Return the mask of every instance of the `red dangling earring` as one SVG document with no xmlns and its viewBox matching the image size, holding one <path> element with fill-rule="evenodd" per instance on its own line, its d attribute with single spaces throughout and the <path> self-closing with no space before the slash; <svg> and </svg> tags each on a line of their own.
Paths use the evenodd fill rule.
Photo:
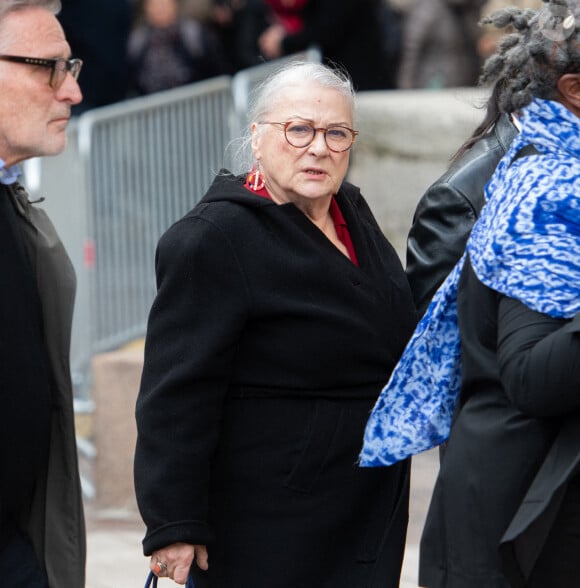
<svg viewBox="0 0 580 588">
<path fill-rule="evenodd" d="M 250 172 L 247 178 L 247 184 L 252 190 L 256 192 L 262 190 L 265 185 L 264 175 L 260 172 L 259 167 L 254 167 Z"/>
</svg>

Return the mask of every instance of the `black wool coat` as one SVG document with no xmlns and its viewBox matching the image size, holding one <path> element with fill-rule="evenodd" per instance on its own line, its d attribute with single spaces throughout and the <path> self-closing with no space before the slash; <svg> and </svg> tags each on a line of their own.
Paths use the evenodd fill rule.
<svg viewBox="0 0 580 588">
<path fill-rule="evenodd" d="M 3 425 L 0 440 L 10 455 L 6 456 L 4 480 L 13 485 L 19 482 L 17 475 L 27 462 L 33 463 L 42 452 L 37 443 L 44 443 L 47 459 L 45 471 L 37 480 L 29 511 L 20 523 L 33 542 L 39 561 L 45 566 L 50 588 L 81 588 L 85 582 L 86 536 L 74 424 L 73 395 L 69 359 L 71 330 L 76 283 L 73 266 L 50 220 L 43 209 L 30 202 L 24 187 L 16 183 L 9 186 L 0 185 L 0 197 L 13 205 L 23 248 L 20 259 L 17 251 L 3 251 L 0 260 L 2 275 L 0 282 L 0 347 L 2 358 L 0 365 L 0 398 L 9 420 Z M 36 342 L 45 348 L 51 395 L 49 418 L 50 435 L 48 441 L 37 437 L 39 431 L 28 429 L 37 424 L 34 419 L 41 411 L 37 390 L 30 390 L 42 359 L 37 347 L 22 348 L 22 342 L 31 340 L 25 336 L 33 316 L 38 316 L 44 340 Z M 30 267 L 35 295 L 21 289 L 7 271 L 6 258 L 25 262 Z M 3 509 L 12 505 L 0 495 L 0 516 L 4 515 Z M 11 460 L 20 461 L 11 478 Z M 13 494 L 26 491 L 22 486 L 17 486 Z"/>
<path fill-rule="evenodd" d="M 221 173 L 201 202 L 160 239 L 156 261 L 158 292 L 149 319 L 143 376 L 137 406 L 138 436 L 135 463 L 135 480 L 138 503 L 147 528 L 144 544 L 145 554 L 178 541 L 209 544 L 210 574 L 196 574 L 199 585 L 213 588 L 398 587 L 408 512 L 408 462 L 389 468 L 361 469 L 356 464 L 368 415 L 414 327 L 415 314 L 410 291 L 398 257 L 382 233 L 358 189 L 345 182 L 336 197 L 352 237 L 360 266 L 353 265 L 294 204 L 278 205 L 243 188 L 244 179 Z"/>
</svg>

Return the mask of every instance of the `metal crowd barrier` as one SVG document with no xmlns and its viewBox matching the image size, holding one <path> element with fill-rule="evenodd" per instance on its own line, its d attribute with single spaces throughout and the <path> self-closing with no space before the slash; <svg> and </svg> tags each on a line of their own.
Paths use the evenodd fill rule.
<svg viewBox="0 0 580 588">
<path fill-rule="evenodd" d="M 154 268 L 155 246 L 162 233 L 201 199 L 219 169 L 228 165 L 224 160 L 228 144 L 239 135 L 245 123 L 248 93 L 283 60 L 242 71 L 234 77 L 224 76 L 86 112 L 70 123 L 66 151 L 57 157 L 34 160 L 25 165 L 26 184 L 33 198 L 45 198 L 43 204 L 54 223 L 70 255 L 77 274 L 77 295 L 72 335 L 71 364 L 77 401 L 90 400 L 90 362 L 93 354 L 117 348 L 145 334 L 147 316 L 156 291 Z M 288 57 L 320 61 L 320 53 L 313 51 Z"/>
<path fill-rule="evenodd" d="M 231 137 L 230 128 L 231 96 L 228 78 L 217 78 L 189 88 L 182 88 L 162 96 L 151 96 L 105 111 L 92 111 L 81 117 L 79 128 L 79 151 L 91 190 L 89 261 L 93 266 L 91 285 L 91 313 L 95 318 L 91 335 L 94 353 L 114 348 L 144 334 L 146 317 L 155 293 L 153 266 L 155 246 L 160 236 L 169 225 L 188 211 L 201 199 L 222 164 L 224 149 Z"/>
<path fill-rule="evenodd" d="M 200 200 L 223 163 L 224 150 L 231 138 L 232 97 L 230 77 L 224 76 L 166 92 L 130 100 L 84 113 L 70 126 L 67 149 L 58 158 L 43 158 L 36 173 L 33 166 L 29 170 L 32 197 L 47 197 L 43 204 L 56 226 L 70 255 L 77 274 L 77 289 L 71 351 L 71 366 L 77 398 L 88 398 L 90 387 L 90 362 L 93 354 L 116 348 L 144 335 L 148 312 L 155 294 L 154 257 L 156 242 L 166 229 Z"/>
</svg>

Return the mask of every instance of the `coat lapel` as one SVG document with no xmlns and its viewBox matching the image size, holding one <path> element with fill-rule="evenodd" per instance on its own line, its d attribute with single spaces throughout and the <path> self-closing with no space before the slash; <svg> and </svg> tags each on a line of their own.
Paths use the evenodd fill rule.
<svg viewBox="0 0 580 588">
<path fill-rule="evenodd" d="M 525 586 L 545 542 L 562 502 L 566 489 L 566 482 L 580 471 L 580 415 L 575 415 L 564 422 L 547 456 L 530 487 L 523 501 L 511 522 L 501 541 L 500 550 L 506 574 L 515 587 Z"/>
</svg>

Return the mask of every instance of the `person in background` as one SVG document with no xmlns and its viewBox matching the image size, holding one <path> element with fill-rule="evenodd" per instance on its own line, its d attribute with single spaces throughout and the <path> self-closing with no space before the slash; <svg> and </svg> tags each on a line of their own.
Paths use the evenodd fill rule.
<svg viewBox="0 0 580 588">
<path fill-rule="evenodd" d="M 182 14 L 185 16 L 201 22 L 207 22 L 211 15 L 212 7 L 214 0 L 181 0 L 181 6 Z"/>
<path fill-rule="evenodd" d="M 339 71 L 318 63 L 290 62 L 263 82 L 250 114 L 253 168 L 238 176 L 222 171 L 199 204 L 161 237 L 156 256 L 158 293 L 149 317 L 143 374 L 136 409 L 138 434 L 135 459 L 135 487 L 139 507 L 147 528 L 143 546 L 152 570 L 183 585 L 190 570 L 198 587 L 316 588 L 398 588 L 408 517 L 409 463 L 378 471 L 361 471 L 355 461 L 368 413 L 415 324 L 412 296 L 398 256 L 384 236 L 359 190 L 344 180 L 357 133 L 354 129 L 354 92 L 350 80 Z"/>
<path fill-rule="evenodd" d="M 325 61 L 329 64 L 337 64 L 347 70 L 357 91 L 387 89 L 394 89 L 397 64 L 389 61 L 389 56 L 395 55 L 396 51 L 383 36 L 388 28 L 385 18 L 396 18 L 384 0 L 343 0 L 339 2 L 332 0 L 294 0 L 293 4 L 301 6 L 300 10 L 292 12 L 296 29 L 291 30 L 279 22 L 273 23 L 260 34 L 258 41 L 260 54 L 267 59 L 272 59 L 306 50 L 314 45 L 319 48 Z M 277 0 L 278 5 L 285 2 Z"/>
<path fill-rule="evenodd" d="M 400 66 L 402 47 L 402 27 L 404 15 L 404 8 L 401 2 L 394 0 L 383 0 L 382 7 L 382 17 L 384 52 L 385 58 L 389 66 L 391 80 L 389 89 L 396 89 L 398 86 L 398 74 Z"/>
<path fill-rule="evenodd" d="M 481 64 L 478 52 L 478 39 L 480 32 L 477 25 L 480 17 L 480 12 L 485 0 L 414 0 L 404 17 L 402 39 L 401 60 L 398 77 L 398 88 L 403 89 L 436 89 L 476 85 Z"/>
<path fill-rule="evenodd" d="M 132 94 L 143 95 L 169 89 L 199 81 L 223 74 L 228 68 L 225 55 L 211 29 L 200 22 L 181 16 L 179 0 L 142 0 L 140 10 L 143 21 L 133 29 L 129 38 L 128 51 L 130 90 Z"/>
<path fill-rule="evenodd" d="M 0 472 L 0 585 L 7 587 L 46 588 L 79 588 L 84 585 L 85 551 L 85 529 L 75 440 L 72 385 L 68 360 L 75 284 L 73 267 L 51 223 L 42 209 L 30 202 L 23 186 L 19 183 L 20 163 L 30 158 L 61 153 L 65 146 L 66 130 L 72 107 L 83 99 L 77 80 L 83 62 L 71 57 L 71 50 L 56 15 L 60 7 L 59 0 L 3 0 L 0 4 L 0 205 L 0 397 L 4 418 L 0 433 L 3 465 Z"/>
<path fill-rule="evenodd" d="M 230 57 L 230 62 L 233 73 L 264 63 L 265 57 L 261 55 L 258 45 L 258 40 L 261 33 L 271 24 L 272 12 L 270 5 L 264 0 L 214 0 L 213 5 L 212 18 L 214 29 L 218 31 L 220 38 Z"/>
<path fill-rule="evenodd" d="M 285 54 L 282 45 L 282 39 L 287 36 L 296 35 L 303 33 L 305 24 L 305 11 L 310 0 L 248 0 L 243 14 L 245 18 L 240 22 L 240 30 L 246 34 L 243 40 L 243 46 L 251 48 L 253 61 L 252 65 L 261 63 L 265 60 L 277 59 Z M 251 20 L 254 28 L 244 27 L 244 23 Z M 315 46 L 311 42 L 309 46 Z"/>
<path fill-rule="evenodd" d="M 132 11 L 130 0 L 62 0 L 62 9 L 58 16 L 73 53 L 83 60 L 83 75 L 80 81 L 83 98 L 83 103 L 73 106 L 73 114 L 79 115 L 88 110 L 122 101 L 127 97 L 127 43 L 131 25 Z"/>
<path fill-rule="evenodd" d="M 310 0 L 264 0 L 264 4 L 268 7 L 271 12 L 271 24 L 276 25 L 280 25 L 284 31 L 284 34 L 292 34 L 302 31 L 304 27 L 304 20 L 303 11 Z"/>
<path fill-rule="evenodd" d="M 255 43 L 255 38 L 250 41 L 240 40 L 243 30 L 240 24 L 240 20 L 247 9 L 248 3 L 257 0 L 211 0 L 207 21 L 208 25 L 216 36 L 224 52 L 229 73 L 233 75 L 243 68 L 255 65 L 253 48 Z"/>
</svg>

